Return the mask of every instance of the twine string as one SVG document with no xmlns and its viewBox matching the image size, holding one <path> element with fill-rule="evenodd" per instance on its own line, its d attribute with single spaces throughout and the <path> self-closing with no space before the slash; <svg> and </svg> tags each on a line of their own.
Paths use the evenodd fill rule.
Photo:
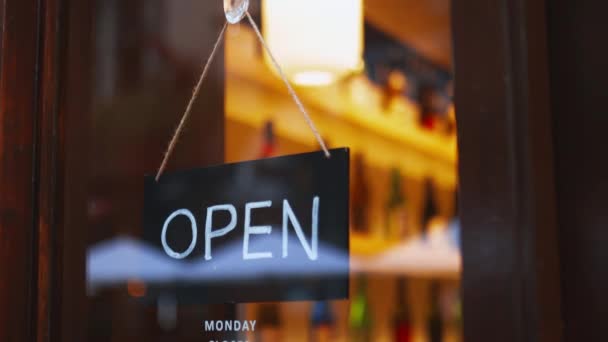
<svg viewBox="0 0 608 342">
<path fill-rule="evenodd" d="M 202 73 L 194 89 L 191 97 L 180 122 L 169 144 L 160 167 L 155 178 L 157 182 L 165 169 L 169 159 L 175 148 L 178 139 L 192 110 L 194 103 L 200 92 L 203 82 L 207 75 L 211 64 L 215 56 L 219 46 L 224 36 L 228 24 L 226 21 L 215 43 L 212 51 L 205 65 Z"/>
<path fill-rule="evenodd" d="M 315 137 L 318 143 L 324 152 L 326 157 L 330 158 L 330 154 L 323 139 L 318 131 L 306 109 L 288 80 L 280 65 L 277 61 L 263 37 L 257 25 L 248 11 L 246 15 L 258 38 L 260 42 L 266 51 L 272 62 L 286 86 L 290 95 L 300 111 Z"/>
<path fill-rule="evenodd" d="M 202 73 L 194 89 L 191 97 L 185 111 L 164 155 L 164 157 L 155 178 L 157 182 L 167 166 L 168 161 L 176 146 L 178 139 L 182 132 L 186 122 L 190 115 L 195 101 L 198 97 L 204 80 L 208 74 L 209 68 L 217 52 L 219 46 L 224 37 L 228 22 L 225 22 L 211 53 L 205 65 Z M 286 86 L 289 93 L 301 113 L 327 158 L 332 157 L 324 141 L 313 122 L 305 107 L 288 80 L 280 65 L 277 61 L 263 37 L 257 25 L 248 12 L 245 13 L 258 38 Z"/>
</svg>

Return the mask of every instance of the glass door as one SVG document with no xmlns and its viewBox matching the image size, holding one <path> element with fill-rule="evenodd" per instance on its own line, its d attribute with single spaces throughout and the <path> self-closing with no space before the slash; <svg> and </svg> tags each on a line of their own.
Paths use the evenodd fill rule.
<svg viewBox="0 0 608 342">
<path fill-rule="evenodd" d="M 142 222 L 145 174 L 155 173 L 225 20 L 221 2 L 191 0 L 97 1 L 93 8 L 89 42 L 83 54 L 90 56 L 89 83 L 84 83 L 88 110 L 77 118 L 86 132 L 79 164 L 84 173 L 80 190 L 84 195 L 83 250 L 85 254 L 86 315 L 82 318 L 88 341 L 445 341 L 461 341 L 459 220 L 455 200 L 457 192 L 457 158 L 450 26 L 449 1 L 342 0 L 338 1 L 263 0 L 250 2 L 248 11 L 329 147 L 350 147 L 350 249 L 339 256 L 350 259 L 350 298 L 339 300 L 208 304 L 203 300 L 204 280 L 190 285 L 189 296 L 176 296 L 174 290 L 183 286 L 162 271 L 192 267 L 193 260 L 167 266 L 167 256 L 147 243 Z M 167 168 L 167 172 L 320 150 L 314 137 L 247 19 L 229 27 Z"/>
</svg>

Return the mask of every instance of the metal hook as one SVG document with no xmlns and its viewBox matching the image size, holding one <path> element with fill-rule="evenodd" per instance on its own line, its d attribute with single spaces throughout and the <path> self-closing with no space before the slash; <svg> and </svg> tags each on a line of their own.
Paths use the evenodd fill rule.
<svg viewBox="0 0 608 342">
<path fill-rule="evenodd" d="M 242 20 L 245 16 L 248 10 L 249 6 L 249 0 L 224 0 L 224 10 L 227 21 L 231 24 L 236 24 Z"/>
</svg>

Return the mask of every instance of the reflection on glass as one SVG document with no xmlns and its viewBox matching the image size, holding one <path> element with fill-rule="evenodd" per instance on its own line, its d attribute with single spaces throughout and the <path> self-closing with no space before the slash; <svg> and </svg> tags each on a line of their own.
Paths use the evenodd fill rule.
<svg viewBox="0 0 608 342">
<path fill-rule="evenodd" d="M 364 68 L 351 67 L 346 75 L 326 70 L 323 62 L 331 63 L 332 59 L 320 57 L 323 61 L 316 63 L 316 58 L 326 53 L 337 59 L 345 56 L 351 41 L 356 41 L 357 34 L 342 33 L 344 44 L 336 44 L 326 49 L 304 49 L 305 44 L 293 44 L 291 38 L 313 39 L 318 31 L 325 33 L 318 46 L 330 40 L 335 33 L 352 30 L 350 25 L 334 25 L 348 21 L 352 2 L 338 15 L 330 11 L 315 11 L 315 26 L 307 24 L 297 25 L 317 3 L 307 3 L 299 12 L 286 1 L 262 1 L 262 16 L 253 15 L 261 22 L 266 39 L 290 76 L 322 135 L 335 146 L 348 146 L 352 149 L 350 209 L 351 238 L 350 243 L 351 297 L 349 302 L 333 302 L 335 322 L 332 327 L 331 339 L 341 341 L 409 340 L 421 342 L 430 338 L 426 323 L 431 301 L 418 300 L 430 292 L 430 280 L 439 282 L 443 288 L 458 289 L 460 262 L 457 222 L 454 218 L 452 199 L 456 186 L 455 124 L 451 90 L 452 82 L 449 60 L 435 54 L 425 55 L 429 46 L 407 37 L 420 37 L 428 27 L 404 25 L 397 12 L 428 19 L 448 15 L 448 1 L 431 8 L 427 3 L 406 1 L 399 8 L 388 7 L 386 1 L 366 2 L 362 32 Z M 272 149 L 275 156 L 316 150 L 316 145 L 297 109 L 276 77 L 254 35 L 247 25 L 240 25 L 239 29 L 229 28 L 226 44 L 226 157 L 228 161 L 241 161 L 265 155 L 258 152 L 270 146 L 267 139 L 268 123 L 272 123 Z M 283 335 L 290 340 L 310 341 L 318 338 L 315 312 L 323 305 L 317 303 L 295 304 L 283 303 L 289 309 L 281 310 Z M 446 323 L 441 340 L 458 341 L 460 332 L 458 324 Z M 334 19 L 332 29 L 323 30 L 324 15 Z M 433 29 L 442 30 L 449 36 L 449 22 Z M 396 283 L 405 284 L 403 292 L 390 290 Z M 457 307 L 457 296 L 446 301 L 446 306 Z M 245 310 L 247 319 L 256 317 L 255 311 Z M 360 275 L 366 279 L 365 284 L 359 283 Z"/>
<path fill-rule="evenodd" d="M 221 8 L 196 0 L 171 1 L 165 0 L 134 1 L 101 0 L 93 2 L 93 28 L 75 27 L 70 29 L 91 31 L 92 60 L 90 94 L 91 114 L 78 119 L 89 123 L 88 160 L 88 185 L 87 268 L 88 315 L 87 319 L 88 341 L 185 341 L 193 338 L 232 337 L 231 333 L 206 332 L 202 325 L 205 318 L 223 319 L 232 316 L 230 306 L 196 306 L 179 304 L 174 294 L 163 290 L 164 284 L 174 282 L 182 273 L 180 266 L 142 238 L 143 175 L 154 171 L 158 166 L 164 149 L 197 79 L 202 58 L 207 55 L 223 19 Z M 170 166 L 174 168 L 201 166 L 219 162 L 222 156 L 222 138 L 209 133 L 222 127 L 223 68 L 220 60 L 210 73 L 205 86 L 204 94 L 195 106 L 194 112 Z"/>
<path fill-rule="evenodd" d="M 369 307 L 367 291 L 367 281 L 365 277 L 361 276 L 358 281 L 357 288 L 357 292 L 350 304 L 349 322 L 350 324 L 350 337 L 351 341 L 370 341 L 371 335 L 371 316 L 369 311 Z"/>
<path fill-rule="evenodd" d="M 428 316 L 427 326 L 428 332 L 429 342 L 439 342 L 443 341 L 444 326 L 440 303 L 440 289 L 439 284 L 434 282 L 431 286 L 430 299 L 430 312 Z"/>
<path fill-rule="evenodd" d="M 332 6 L 326 1 L 250 1 L 250 13 L 262 25 L 265 37 L 295 84 L 307 85 L 296 89 L 325 139 L 335 147 L 349 146 L 352 152 L 350 253 L 319 247 L 337 263 L 350 262 L 352 286 L 350 301 L 280 303 L 276 305 L 243 304 L 237 314 L 232 305 L 184 304 L 171 288 L 190 288 L 189 297 L 194 303 L 200 296 L 195 286 L 211 281 L 200 276 L 213 265 L 205 260 L 201 244 L 196 246 L 189 260 L 173 260 L 144 236 L 142 225 L 143 199 L 143 175 L 155 171 L 225 17 L 221 4 L 200 0 L 96 1 L 92 41 L 94 52 L 90 123 L 87 248 L 88 337 L 90 341 L 183 341 L 237 338 L 250 341 L 349 341 L 404 340 L 408 330 L 412 340 L 438 340 L 439 305 L 446 305 L 441 341 L 459 340 L 459 227 L 452 205 L 456 184 L 455 112 L 452 104 L 450 50 L 441 43 L 449 40 L 449 1 L 403 1 L 394 7 L 395 1 L 337 1 Z M 196 168 L 221 161 L 235 162 L 310 151 L 318 148 L 303 119 L 267 61 L 247 22 L 229 28 L 224 46 L 225 59 L 217 58 L 170 164 L 172 170 Z M 239 276 L 277 277 L 283 274 L 319 271 L 302 264 L 277 263 L 266 269 L 227 268 L 215 278 L 238 284 Z M 259 330 L 234 333 L 205 330 L 206 320 L 257 320 Z M 216 264 L 233 265 L 242 252 L 242 241 L 214 246 Z M 251 241 L 251 250 L 281 253 L 282 235 L 272 234 Z M 439 291 L 430 291 L 431 280 L 440 284 L 442 292 L 456 293 L 439 303 Z M 280 192 L 280 173 L 266 184 L 268 192 Z M 243 173 L 231 184 L 237 194 L 250 175 Z M 300 240 L 289 240 L 289 250 L 304 252 Z M 396 283 L 408 282 L 400 291 L 392 291 Z M 182 251 L 188 248 L 175 241 L 174 249 Z M 204 205 L 195 215 L 202 222 Z M 432 180 L 432 190 L 427 190 L 426 179 Z M 237 284 L 226 291 L 243 290 Z M 428 292 L 435 299 L 423 300 Z"/>
<path fill-rule="evenodd" d="M 393 322 L 394 326 L 394 342 L 412 342 L 412 327 L 410 307 L 407 297 L 407 280 L 403 278 L 399 278 L 397 281 L 396 291 L 397 301 L 397 307 L 395 311 Z"/>
<path fill-rule="evenodd" d="M 256 334 L 256 341 L 263 342 L 278 342 L 283 341 L 281 334 L 281 322 L 279 310 L 277 304 L 268 304 L 264 303 L 259 305 L 256 317 L 258 322 L 258 326 Z"/>
<path fill-rule="evenodd" d="M 331 303 L 326 301 L 323 301 L 314 303 L 310 319 L 311 323 L 311 342 L 328 342 L 333 340 L 335 336 L 334 326 L 335 322 L 334 314 L 332 311 Z"/>
</svg>

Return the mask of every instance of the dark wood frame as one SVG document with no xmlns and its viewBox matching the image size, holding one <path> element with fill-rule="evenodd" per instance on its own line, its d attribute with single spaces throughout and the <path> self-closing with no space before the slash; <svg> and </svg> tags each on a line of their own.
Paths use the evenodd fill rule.
<svg viewBox="0 0 608 342">
<path fill-rule="evenodd" d="M 80 115 L 87 107 L 87 69 L 91 59 L 82 53 L 81 46 L 67 46 L 66 41 L 88 42 L 91 7 L 90 1 L 50 0 L 46 1 L 30 0 L 19 1 L 5 0 L 2 32 L 2 78 L 0 90 L 1 163 L 0 171 L 2 218 L 8 220 L 0 225 L 3 245 L 0 266 L 0 279 L 13 279 L 0 282 L 0 341 L 79 341 L 85 339 L 80 333 L 78 317 L 83 317 L 83 310 L 77 297 L 84 294 L 84 270 L 74 266 L 83 262 L 84 254 L 82 230 L 76 228 L 80 217 L 75 212 L 85 213 L 83 188 L 66 186 L 65 179 L 69 177 L 72 182 L 78 182 L 79 158 L 84 150 L 83 137 L 85 122 L 67 119 Z M 74 212 L 65 213 L 64 208 L 70 208 Z M 65 67 L 70 60 L 70 73 Z M 67 92 L 71 95 L 69 101 L 64 96 Z M 79 29 L 69 30 L 70 25 Z"/>
<path fill-rule="evenodd" d="M 573 2 L 555 0 L 547 3 L 548 23 L 549 64 L 551 79 L 551 101 L 552 107 L 558 217 L 561 244 L 560 248 L 563 319 L 565 323 L 564 340 L 569 341 L 598 341 L 606 339 L 605 321 L 608 316 L 608 269 L 607 265 L 608 257 L 608 202 L 606 198 L 608 191 L 608 167 L 606 129 L 608 125 L 606 81 L 608 77 L 606 62 L 608 58 L 608 45 L 599 43 L 604 41 L 608 26 L 604 16 L 608 7 L 606 2 L 587 0 Z"/>
<path fill-rule="evenodd" d="M 37 245 L 38 238 L 37 227 L 37 203 L 38 185 L 35 181 L 37 172 L 38 156 L 36 149 L 39 120 L 37 113 L 39 106 L 38 67 L 38 37 L 41 23 L 35 20 L 25 18 L 39 18 L 39 6 L 37 1 L 27 0 L 23 1 L 4 1 L 4 17 L 2 31 L 2 45 L 0 49 L 0 142 L 0 306 L 0 341 L 32 341 L 35 336 L 36 312 L 37 300 L 36 295 Z"/>
<path fill-rule="evenodd" d="M 545 1 L 507 0 L 494 1 L 470 0 L 453 2 L 453 25 L 456 86 L 455 90 L 459 143 L 460 200 L 463 229 L 463 272 L 465 341 L 562 341 L 562 328 L 560 275 L 553 161 L 552 122 L 550 107 Z"/>
</svg>

